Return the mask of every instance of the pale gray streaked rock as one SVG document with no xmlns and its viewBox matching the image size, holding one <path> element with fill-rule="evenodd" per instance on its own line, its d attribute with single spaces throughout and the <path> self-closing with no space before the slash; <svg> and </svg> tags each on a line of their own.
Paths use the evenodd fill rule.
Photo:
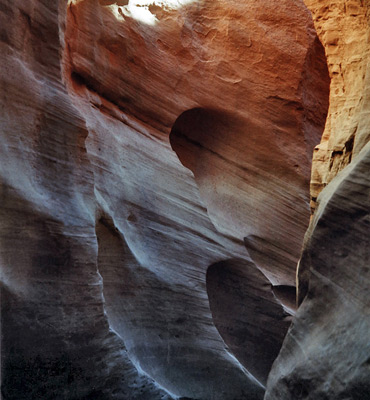
<svg viewBox="0 0 370 400">
<path fill-rule="evenodd" d="M 15 2 L 0 2 L 2 71 L 1 78 L 1 143 L 0 147 L 1 203 L 0 251 L 1 271 L 1 331 L 2 335 L 1 358 L 1 390 L 3 399 L 60 399 L 133 398 L 150 399 L 170 398 L 149 379 L 138 372 L 128 358 L 122 340 L 110 331 L 103 306 L 102 285 L 96 266 L 97 246 L 95 232 L 95 211 L 93 177 L 84 142 L 88 133 L 83 118 L 73 106 L 63 85 L 60 67 L 60 48 L 58 24 L 58 3 L 43 1 Z"/>
</svg>

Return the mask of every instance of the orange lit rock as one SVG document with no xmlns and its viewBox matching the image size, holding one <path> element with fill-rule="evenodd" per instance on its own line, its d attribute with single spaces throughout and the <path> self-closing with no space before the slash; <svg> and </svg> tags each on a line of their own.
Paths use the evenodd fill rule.
<svg viewBox="0 0 370 400">
<path fill-rule="evenodd" d="M 321 190 L 347 165 L 356 157 L 370 138 L 368 117 L 369 111 L 369 73 L 368 69 L 369 47 L 369 20 L 367 3 L 362 1 L 340 1 L 336 2 L 311 0 L 304 1 L 313 14 L 314 22 L 319 36 L 325 48 L 331 80 L 330 105 L 324 133 L 320 144 L 316 147 L 314 152 L 311 182 L 311 192 L 312 206 L 314 210 L 316 200 Z"/>
<path fill-rule="evenodd" d="M 324 52 L 314 33 L 310 15 L 302 3 L 280 2 L 278 8 L 274 2 L 250 2 L 242 6 L 237 2 L 193 2 L 177 10 L 169 10 L 152 26 L 125 15 L 125 8 L 92 6 L 91 2 L 81 1 L 68 7 L 65 66 L 66 80 L 71 82 L 71 92 L 85 98 L 96 108 L 124 122 L 124 115 L 129 114 L 155 128 L 164 142 L 170 133 L 171 144 L 183 164 L 192 171 L 210 219 L 218 231 L 239 240 L 243 239 L 253 259 L 274 284 L 295 286 L 295 269 L 309 215 L 307 192 L 313 147 L 320 141 L 327 108 L 328 82 Z M 187 165 L 188 157 L 195 157 L 197 164 Z M 89 96 L 81 94 L 86 88 Z"/>
</svg>

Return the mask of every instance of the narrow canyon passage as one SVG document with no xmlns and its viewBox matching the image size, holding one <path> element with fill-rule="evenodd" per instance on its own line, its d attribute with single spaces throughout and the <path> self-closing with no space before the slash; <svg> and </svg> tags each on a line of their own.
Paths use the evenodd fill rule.
<svg viewBox="0 0 370 400">
<path fill-rule="evenodd" d="M 234 0 L 56 0 L 0 0 L 0 264 L 1 312 L 1 395 L 4 400 L 319 400 L 362 400 L 370 398 L 369 205 L 369 3 L 361 0 L 252 0 L 245 2 Z"/>
</svg>

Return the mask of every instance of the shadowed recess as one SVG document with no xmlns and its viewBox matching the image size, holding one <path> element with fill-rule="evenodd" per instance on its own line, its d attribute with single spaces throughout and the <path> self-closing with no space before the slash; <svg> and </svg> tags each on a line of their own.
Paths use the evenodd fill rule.
<svg viewBox="0 0 370 400">
<path fill-rule="evenodd" d="M 284 310 L 293 315 L 295 314 L 297 308 L 296 299 L 296 287 L 292 286 L 280 285 L 276 286 L 272 286 L 274 287 L 272 289 L 275 296 L 282 305 L 284 308 Z"/>
<path fill-rule="evenodd" d="M 266 384 L 267 378 L 273 362 L 278 354 L 285 335 L 289 326 L 287 315 L 272 293 L 271 286 L 262 273 L 250 262 L 239 259 L 230 259 L 213 264 L 209 267 L 207 273 L 207 291 L 214 323 L 225 342 L 232 352 L 248 371 L 252 373 L 261 383 Z"/>
</svg>

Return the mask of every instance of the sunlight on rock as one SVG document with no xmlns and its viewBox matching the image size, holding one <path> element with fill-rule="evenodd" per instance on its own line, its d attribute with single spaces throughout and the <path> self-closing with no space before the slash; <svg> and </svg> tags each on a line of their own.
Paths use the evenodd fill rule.
<svg viewBox="0 0 370 400">
<path fill-rule="evenodd" d="M 156 1 L 142 0 L 129 0 L 127 5 L 120 5 L 120 2 L 117 1 L 110 4 L 107 2 L 106 6 L 108 6 L 117 19 L 122 20 L 126 17 L 130 17 L 135 19 L 143 23 L 150 25 L 155 25 L 158 21 L 156 14 L 152 12 L 151 7 L 161 8 L 165 11 L 174 10 L 191 3 L 197 0 L 160 0 Z M 73 2 L 80 1 L 78 0 L 70 0 Z"/>
<path fill-rule="evenodd" d="M 127 7 L 127 9 L 133 18 L 139 21 L 149 25 L 153 25 L 158 21 L 155 15 L 150 12 L 148 2 L 142 1 L 141 2 L 135 1 L 130 1 Z M 147 3 L 145 4 L 140 4 L 142 3 Z"/>
</svg>

